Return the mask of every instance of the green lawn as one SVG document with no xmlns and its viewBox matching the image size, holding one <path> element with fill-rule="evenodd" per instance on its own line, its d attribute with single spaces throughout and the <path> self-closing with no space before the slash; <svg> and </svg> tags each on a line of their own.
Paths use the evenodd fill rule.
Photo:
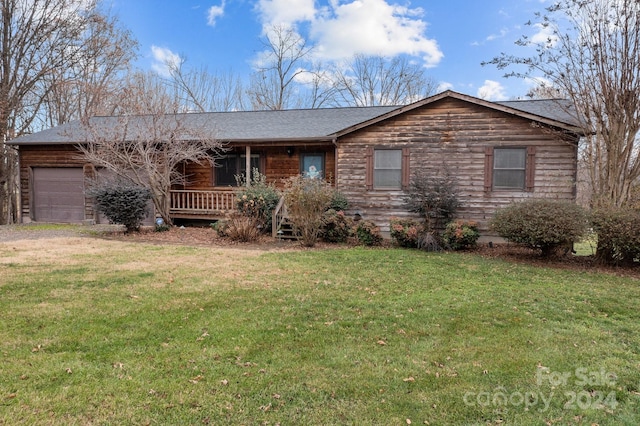
<svg viewBox="0 0 640 426">
<path fill-rule="evenodd" d="M 438 254 L 396 249 L 343 249 L 316 251 L 259 252 L 136 244 L 85 238 L 60 245 L 30 249 L 26 244 L 0 244 L 0 424 L 159 424 L 378 424 L 382 425 L 521 424 L 640 424 L 640 281 L 610 275 L 530 267 L 464 254 Z"/>
</svg>

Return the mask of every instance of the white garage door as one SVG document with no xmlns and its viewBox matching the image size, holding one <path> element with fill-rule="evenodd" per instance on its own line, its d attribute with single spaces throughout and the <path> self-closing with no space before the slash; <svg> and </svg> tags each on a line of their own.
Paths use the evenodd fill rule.
<svg viewBox="0 0 640 426">
<path fill-rule="evenodd" d="M 43 222 L 66 223 L 77 223 L 83 221 L 85 217 L 84 212 L 85 204 L 83 168 L 46 168 L 33 168 L 33 220 Z"/>
</svg>

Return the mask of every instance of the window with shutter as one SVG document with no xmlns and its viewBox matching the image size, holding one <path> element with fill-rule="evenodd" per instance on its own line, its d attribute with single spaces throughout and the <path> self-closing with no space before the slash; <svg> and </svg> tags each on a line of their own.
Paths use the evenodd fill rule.
<svg viewBox="0 0 640 426">
<path fill-rule="evenodd" d="M 487 147 L 485 154 L 485 191 L 498 190 L 513 190 L 534 191 L 535 164 L 535 147 Z"/>
<path fill-rule="evenodd" d="M 380 148 L 375 149 L 369 146 L 366 153 L 366 170 L 365 183 L 368 190 L 377 189 L 387 190 L 404 189 L 408 187 L 410 179 L 410 149 L 406 147 L 400 149 Z"/>
<path fill-rule="evenodd" d="M 494 148 L 493 177 L 493 189 L 525 189 L 526 165 L 526 148 Z"/>
<path fill-rule="evenodd" d="M 374 151 L 374 188 L 379 189 L 400 189 L 402 185 L 402 149 L 378 149 Z"/>
</svg>

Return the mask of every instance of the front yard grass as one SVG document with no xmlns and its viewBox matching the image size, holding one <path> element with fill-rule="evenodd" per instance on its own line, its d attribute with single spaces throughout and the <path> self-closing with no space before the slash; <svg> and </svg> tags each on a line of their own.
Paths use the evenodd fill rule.
<svg viewBox="0 0 640 426">
<path fill-rule="evenodd" d="M 86 238 L 51 240 L 47 247 L 32 248 L 27 242 L 0 244 L 0 424 L 382 424 L 478 424 L 640 424 L 640 281 L 604 274 L 531 267 L 467 254 L 433 253 L 396 249 L 347 249 L 273 252 L 135 244 Z"/>
</svg>

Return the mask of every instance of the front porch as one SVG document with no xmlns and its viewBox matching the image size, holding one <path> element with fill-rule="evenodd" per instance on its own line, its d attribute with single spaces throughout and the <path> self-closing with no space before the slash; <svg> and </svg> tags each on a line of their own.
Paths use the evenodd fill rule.
<svg viewBox="0 0 640 426">
<path fill-rule="evenodd" d="M 170 214 L 172 218 L 185 219 L 198 219 L 215 220 L 224 218 L 231 213 L 236 210 L 236 195 L 235 191 L 229 190 L 172 190 L 170 193 Z"/>
<path fill-rule="evenodd" d="M 170 193 L 171 201 L 170 214 L 173 219 L 181 219 L 218 220 L 223 219 L 236 210 L 236 195 L 235 191 L 229 190 L 172 190 Z M 286 207 L 284 203 L 284 197 L 282 197 L 273 212 L 272 221 L 272 237 L 277 238 L 288 237 L 290 229 L 286 229 L 286 222 L 288 218 Z"/>
</svg>

